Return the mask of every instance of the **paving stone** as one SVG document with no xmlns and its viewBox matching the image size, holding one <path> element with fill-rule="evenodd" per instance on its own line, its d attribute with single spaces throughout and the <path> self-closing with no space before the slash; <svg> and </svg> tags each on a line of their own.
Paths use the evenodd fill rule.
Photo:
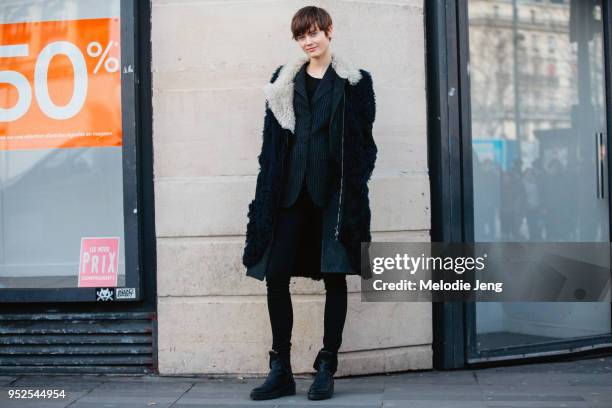
<svg viewBox="0 0 612 408">
<path fill-rule="evenodd" d="M 335 379 L 335 388 L 358 393 L 362 392 L 367 393 L 377 392 L 382 393 L 386 386 L 385 376 L 372 376 L 372 377 L 349 379 Z M 307 387 L 310 387 L 314 378 L 305 383 Z"/>
<path fill-rule="evenodd" d="M 438 401 L 426 401 L 412 400 L 408 403 L 404 400 L 385 400 L 382 407 L 387 408 L 460 408 L 487 408 L 483 401 L 446 401 L 442 404 Z"/>
<path fill-rule="evenodd" d="M 481 394 L 482 390 L 480 384 L 470 384 L 466 385 L 462 384 L 459 385 L 455 384 L 446 384 L 442 387 L 437 384 L 415 384 L 408 381 L 406 383 L 402 384 L 395 383 L 386 385 L 384 391 L 385 395 L 399 394 L 403 393 L 410 394 L 436 394 L 442 392 L 453 394 Z"/>
<path fill-rule="evenodd" d="M 178 397 L 190 389 L 194 385 L 191 383 L 173 383 L 169 384 L 165 383 L 138 383 L 132 382 L 126 383 L 123 382 L 119 383 L 106 383 L 102 384 L 91 391 L 91 395 L 105 394 L 133 396 L 156 396 L 167 397 L 174 396 Z"/>
<path fill-rule="evenodd" d="M 115 395 L 111 393 L 99 393 L 97 394 L 89 393 L 78 400 L 79 403 L 96 403 L 101 402 L 113 404 L 116 403 L 130 404 L 147 403 L 151 403 L 151 405 L 158 404 L 170 404 L 176 401 L 178 397 L 170 397 L 152 396 L 148 397 L 144 396 Z"/>
<path fill-rule="evenodd" d="M 276 406 L 279 408 L 308 408 L 314 406 L 328 406 L 336 408 L 351 408 L 355 407 L 364 408 L 379 408 L 383 405 L 379 404 L 370 405 L 368 404 L 355 405 L 353 404 L 346 405 L 338 403 L 332 402 L 330 400 L 326 400 L 329 402 L 321 401 L 308 401 L 308 403 L 302 404 L 280 404 Z"/>
<path fill-rule="evenodd" d="M 585 374 L 574 376 L 568 380 L 571 385 L 586 385 L 595 386 L 595 385 L 607 387 L 612 387 L 612 373 L 604 375 L 598 374 Z"/>
<path fill-rule="evenodd" d="M 599 386 L 558 386 L 546 384 L 541 385 L 537 384 L 532 384 L 528 386 L 518 386 L 514 385 L 510 386 L 496 385 L 495 386 L 487 385 L 481 386 L 484 397 L 505 395 L 510 393 L 517 396 L 526 395 L 551 395 L 559 397 L 566 397 L 570 398 L 579 397 L 583 400 L 587 401 L 592 400 L 600 400 L 605 399 L 612 402 L 612 389 Z"/>
<path fill-rule="evenodd" d="M 567 386 L 571 385 L 571 381 L 581 378 L 579 374 L 549 373 L 544 375 L 541 373 L 516 373 L 494 372 L 484 372 L 474 371 L 475 376 L 479 384 L 488 385 L 517 385 L 526 386 L 534 384 L 545 385 L 545 384 L 552 385 Z"/>
<path fill-rule="evenodd" d="M 461 370 L 462 371 L 438 372 L 409 373 L 388 377 L 385 382 L 387 384 L 399 383 L 426 384 L 449 385 L 453 384 L 456 385 L 474 385 L 477 383 L 475 378 L 471 371 Z"/>
<path fill-rule="evenodd" d="M 540 401 L 555 402 L 559 401 L 563 402 L 568 401 L 586 401 L 583 397 L 575 395 L 558 395 L 536 394 L 497 394 L 493 395 L 486 395 L 485 398 L 486 401 Z"/>
<path fill-rule="evenodd" d="M 521 402 L 507 402 L 487 403 L 487 408 L 593 408 L 593 406 L 586 402 L 561 402 L 539 401 L 523 401 Z M 597 408 L 603 408 L 601 407 L 594 407 Z"/>
<path fill-rule="evenodd" d="M 0 386 L 0 408 L 27 407 L 71 408 L 196 407 L 305 407 L 368 408 L 372 407 L 415 408 L 612 408 L 612 374 L 609 369 L 612 358 L 595 358 L 578 362 L 527 364 L 521 366 L 466 370 L 405 372 L 383 375 L 338 378 L 335 382 L 335 393 L 332 399 L 320 401 L 308 401 L 307 392 L 314 378 L 311 374 L 296 377 L 297 395 L 266 401 L 252 401 L 249 396 L 251 389 L 263 383 L 265 377 L 237 378 L 208 378 L 204 376 L 180 376 L 162 377 L 149 375 L 139 376 L 88 375 L 68 376 L 30 375 L 1 377 L 9 386 Z M 8 398 L 7 389 L 50 389 L 66 389 L 66 400 L 12 400 Z"/>
<path fill-rule="evenodd" d="M 248 396 L 244 399 L 232 398 L 192 398 L 188 397 L 182 398 L 175 403 L 172 407 L 196 407 L 200 406 L 209 407 L 269 407 L 276 407 L 280 404 L 282 399 L 287 397 L 282 397 L 277 399 L 265 401 L 251 401 Z"/>
<path fill-rule="evenodd" d="M 150 405 L 145 402 L 130 403 L 102 402 L 81 402 L 79 401 L 69 406 L 69 408 L 142 408 L 166 408 L 175 407 L 170 403 L 158 403 L 154 405 Z"/>
<path fill-rule="evenodd" d="M 383 398 L 391 400 L 401 400 L 410 401 L 410 405 L 414 400 L 429 401 L 439 401 L 439 403 L 444 404 L 448 401 L 484 401 L 483 396 L 479 393 L 454 394 L 445 392 L 442 388 L 440 392 L 432 394 L 426 393 L 385 393 Z"/>
<path fill-rule="evenodd" d="M 103 377 L 63 376 L 42 376 L 36 377 L 28 376 L 19 378 L 9 385 L 13 388 L 32 389 L 54 389 L 70 391 L 92 390 L 106 381 Z"/>
</svg>

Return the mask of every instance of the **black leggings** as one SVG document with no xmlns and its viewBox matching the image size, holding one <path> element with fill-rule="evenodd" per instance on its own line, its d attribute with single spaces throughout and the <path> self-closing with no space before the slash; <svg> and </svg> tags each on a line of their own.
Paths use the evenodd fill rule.
<svg viewBox="0 0 612 408">
<path fill-rule="evenodd" d="M 279 353 L 287 355 L 290 351 L 291 345 L 291 335 L 293 323 L 293 313 L 289 287 L 291 271 L 295 266 L 298 248 L 310 247 L 309 255 L 313 259 L 307 259 L 314 276 L 321 276 L 324 281 L 326 292 L 326 296 L 324 316 L 324 332 L 323 345 L 326 350 L 337 352 L 342 342 L 342 336 L 347 310 L 347 296 L 346 275 L 342 273 L 336 273 L 330 272 L 322 273 L 316 268 L 320 265 L 322 212 L 311 200 L 304 183 L 297 199 L 292 206 L 280 210 L 279 218 L 275 231 L 275 238 L 272 249 L 266 277 L 267 291 L 267 300 L 272 330 L 273 340 L 272 348 Z"/>
<path fill-rule="evenodd" d="M 273 340 L 272 348 L 280 354 L 289 355 L 291 346 L 291 335 L 293 323 L 293 312 L 289 287 L 290 277 L 286 275 L 276 276 L 267 280 L 267 300 L 272 330 Z M 324 331 L 323 346 L 326 350 L 337 352 L 341 345 L 343 331 L 347 310 L 347 296 L 346 275 L 338 273 L 323 278 L 326 291 L 324 318 Z"/>
</svg>

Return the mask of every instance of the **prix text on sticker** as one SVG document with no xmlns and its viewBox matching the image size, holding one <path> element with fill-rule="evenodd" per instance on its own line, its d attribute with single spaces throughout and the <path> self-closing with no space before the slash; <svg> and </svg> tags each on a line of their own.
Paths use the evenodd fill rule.
<svg viewBox="0 0 612 408">
<path fill-rule="evenodd" d="M 81 238 L 81 244 L 79 268 L 79 276 L 78 287 L 117 287 L 119 247 L 119 237 L 106 237 L 102 238 L 86 237 Z"/>
</svg>

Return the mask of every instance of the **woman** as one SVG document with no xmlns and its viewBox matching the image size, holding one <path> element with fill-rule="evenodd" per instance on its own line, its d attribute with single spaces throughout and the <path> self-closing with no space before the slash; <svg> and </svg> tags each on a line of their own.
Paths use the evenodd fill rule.
<svg viewBox="0 0 612 408">
<path fill-rule="evenodd" d="M 260 168 L 257 180 L 255 197 L 249 205 L 247 230 L 243 261 L 249 276 L 266 281 L 268 307 L 272 330 L 273 343 L 269 355 L 270 372 L 262 385 L 252 390 L 250 398 L 260 400 L 295 394 L 295 385 L 290 362 L 291 335 L 293 319 L 289 282 L 293 275 L 324 281 L 326 292 L 323 347 L 317 354 L 313 366 L 318 371 L 308 393 L 308 399 L 326 399 L 333 395 L 333 376 L 337 368 L 337 354 L 341 344 L 347 308 L 346 274 L 352 274 L 370 278 L 369 267 L 360 272 L 361 242 L 370 242 L 370 213 L 367 183 L 373 170 L 377 151 L 372 135 L 372 127 L 375 116 L 375 101 L 371 76 L 367 71 L 355 68 L 332 52 L 330 46 L 333 30 L 331 17 L 324 9 L 311 6 L 298 10 L 291 22 L 292 35 L 306 55 L 297 61 L 278 67 L 265 88 L 266 102 L 262 148 L 258 159 Z"/>
</svg>

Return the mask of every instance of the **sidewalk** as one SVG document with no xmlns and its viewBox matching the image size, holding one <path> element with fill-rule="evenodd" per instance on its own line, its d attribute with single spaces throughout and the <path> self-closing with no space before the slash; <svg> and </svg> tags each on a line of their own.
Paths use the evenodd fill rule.
<svg viewBox="0 0 612 408">
<path fill-rule="evenodd" d="M 263 378 L 208 379 L 203 377 L 178 377 L 87 375 L 64 376 L 22 375 L 0 377 L 0 408 L 23 407 L 119 407 L 124 408 L 147 407 L 301 407 L 324 406 L 353 408 L 368 407 L 460 408 L 515 407 L 612 408 L 612 355 L 570 362 L 561 362 L 472 370 L 411 372 L 389 375 L 365 376 L 336 379 L 334 398 L 323 401 L 308 401 L 305 395 L 313 377 L 303 376 L 297 377 L 298 395 L 266 401 L 251 401 L 248 396 L 250 389 L 260 384 Z M 64 389 L 67 397 L 62 400 L 37 399 L 25 400 L 10 399 L 7 392 L 12 389 Z"/>
</svg>

